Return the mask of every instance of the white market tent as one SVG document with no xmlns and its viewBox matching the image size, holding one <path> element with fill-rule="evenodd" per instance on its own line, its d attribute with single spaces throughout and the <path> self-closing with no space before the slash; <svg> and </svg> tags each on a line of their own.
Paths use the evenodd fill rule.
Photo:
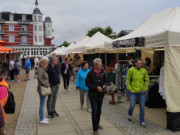
<svg viewBox="0 0 180 135">
<path fill-rule="evenodd" d="M 167 111 L 172 113 L 176 112 L 180 112 L 180 99 L 179 101 L 180 93 L 179 87 L 180 77 L 180 64 L 179 60 L 180 56 L 180 8 L 178 7 L 174 7 L 169 9 L 168 9 L 155 14 L 151 16 L 141 25 L 135 30 L 131 33 L 125 36 L 115 40 L 105 45 L 105 49 L 106 51 L 121 49 L 122 44 L 127 46 L 132 44 L 133 46 L 136 41 L 133 39 L 140 38 L 144 38 L 144 42 L 145 48 L 165 48 L 165 78 L 164 76 L 165 82 L 165 89 L 166 97 Z M 114 44 L 115 42 L 117 46 L 112 45 Z"/>
<path fill-rule="evenodd" d="M 109 42 L 113 40 L 111 39 L 100 32 L 99 31 L 93 35 L 86 43 L 81 46 L 82 49 L 83 47 L 83 53 L 87 54 L 96 53 L 103 53 L 105 52 L 104 49 L 105 42 Z"/>
<path fill-rule="evenodd" d="M 87 35 L 84 39 L 71 50 L 71 53 L 82 53 L 83 52 L 83 48 L 81 47 L 91 38 L 88 36 Z"/>
<path fill-rule="evenodd" d="M 66 52 L 67 54 L 71 53 L 71 52 L 78 44 L 78 42 L 73 42 L 66 48 Z"/>
<path fill-rule="evenodd" d="M 57 55 L 66 55 L 66 53 L 65 49 L 66 49 L 63 45 L 61 48 L 59 47 L 49 54 L 53 55 L 51 54 L 55 53 Z"/>
</svg>

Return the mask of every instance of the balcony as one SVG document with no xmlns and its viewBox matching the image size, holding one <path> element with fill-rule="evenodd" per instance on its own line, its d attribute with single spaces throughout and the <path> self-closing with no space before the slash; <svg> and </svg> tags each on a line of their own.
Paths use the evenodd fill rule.
<svg viewBox="0 0 180 135">
<path fill-rule="evenodd" d="M 31 44 L 26 42 L 22 42 L 18 44 L 21 46 L 30 46 Z"/>
<path fill-rule="evenodd" d="M 18 20 L 18 24 L 22 24 L 22 25 L 26 24 L 30 24 L 31 21 L 29 20 L 24 20 L 26 21 L 22 20 Z"/>
<path fill-rule="evenodd" d="M 19 31 L 19 35 L 30 35 L 30 31 Z"/>
<path fill-rule="evenodd" d="M 0 19 L 0 24 L 1 24 L 5 23 L 5 19 Z"/>
<path fill-rule="evenodd" d="M 1 31 L 0 29 L 0 35 L 5 35 L 5 31 Z"/>
</svg>

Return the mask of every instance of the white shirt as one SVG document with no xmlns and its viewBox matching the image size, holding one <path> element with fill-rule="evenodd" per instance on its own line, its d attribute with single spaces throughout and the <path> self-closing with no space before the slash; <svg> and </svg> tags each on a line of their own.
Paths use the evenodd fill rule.
<svg viewBox="0 0 180 135">
<path fill-rule="evenodd" d="M 34 60 L 35 63 L 39 62 L 39 60 L 40 59 L 36 58 Z"/>
<path fill-rule="evenodd" d="M 11 60 L 9 64 L 9 70 L 13 70 L 14 68 L 14 61 Z"/>
</svg>

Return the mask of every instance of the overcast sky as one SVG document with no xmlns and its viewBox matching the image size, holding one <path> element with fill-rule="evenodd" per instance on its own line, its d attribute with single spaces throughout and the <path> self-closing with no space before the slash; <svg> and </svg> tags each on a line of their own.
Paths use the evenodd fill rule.
<svg viewBox="0 0 180 135">
<path fill-rule="evenodd" d="M 115 32 L 119 32 L 122 30 L 129 30 L 134 29 L 147 19 L 150 15 L 165 9 L 170 8 L 174 6 L 180 6 L 180 0 L 38 0 L 39 4 L 39 8 L 43 14 L 45 19 L 46 16 L 50 16 L 53 22 L 54 34 L 55 38 L 53 41 L 54 44 L 59 45 L 64 41 L 69 41 L 67 42 L 76 41 L 81 41 L 87 33 L 87 31 L 94 27 L 99 26 L 104 28 L 107 26 L 111 26 Z M 34 7 L 35 0 L 0 0 L 1 2 L 0 11 L 7 11 L 19 13 L 32 13 L 35 6 Z"/>
</svg>

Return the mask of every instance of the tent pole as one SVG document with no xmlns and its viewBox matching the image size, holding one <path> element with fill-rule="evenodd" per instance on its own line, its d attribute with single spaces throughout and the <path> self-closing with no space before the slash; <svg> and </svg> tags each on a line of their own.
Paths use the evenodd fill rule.
<svg viewBox="0 0 180 135">
<path fill-rule="evenodd" d="M 99 54 L 99 59 L 100 57 L 100 52 Z"/>
<path fill-rule="evenodd" d="M 117 94 L 118 98 L 117 96 L 118 100 L 118 103 L 122 103 L 120 102 L 121 98 L 121 94 L 119 86 L 119 83 L 121 75 L 120 69 L 119 58 L 119 53 L 117 49 L 117 54 L 118 58 L 117 59 L 118 65 L 118 69 L 116 73 L 117 75 L 115 76 L 118 76 L 118 80 L 116 81 L 118 81 L 117 86 Z"/>
<path fill-rule="evenodd" d="M 105 51 L 105 63 L 106 71 L 105 69 L 106 73 L 106 77 L 108 77 L 107 74 L 107 55 Z M 108 78 L 107 79 L 108 81 Z"/>
</svg>

